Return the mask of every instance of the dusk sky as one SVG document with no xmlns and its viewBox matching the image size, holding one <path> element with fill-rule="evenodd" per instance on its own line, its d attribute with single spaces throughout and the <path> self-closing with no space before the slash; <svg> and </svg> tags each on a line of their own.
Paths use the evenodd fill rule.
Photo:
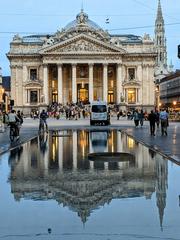
<svg viewBox="0 0 180 240">
<path fill-rule="evenodd" d="M 54 33 L 67 25 L 70 21 L 74 20 L 83 5 L 84 11 L 90 16 L 88 17 L 104 29 L 106 29 L 113 34 L 133 34 L 142 36 L 146 33 L 149 33 L 152 38 L 154 38 L 154 26 L 157 10 L 158 0 L 82 0 L 53 0 L 49 1 L 39 0 L 1 0 L 0 17 L 0 66 L 2 69 L 3 76 L 10 74 L 9 62 L 5 54 L 9 51 L 10 46 L 10 42 L 15 34 L 17 33 L 21 36 L 45 33 Z M 161 0 L 163 14 L 166 26 L 165 25 L 166 32 L 168 56 L 168 63 L 172 60 L 175 69 L 180 69 L 180 59 L 177 58 L 177 45 L 180 44 L 180 0 Z M 106 24 L 106 18 L 109 18 L 109 24 Z"/>
</svg>

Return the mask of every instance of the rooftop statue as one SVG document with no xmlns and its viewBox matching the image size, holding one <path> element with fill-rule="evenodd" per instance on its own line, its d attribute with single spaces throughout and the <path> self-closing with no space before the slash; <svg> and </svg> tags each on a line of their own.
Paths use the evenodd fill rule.
<svg viewBox="0 0 180 240">
<path fill-rule="evenodd" d="M 79 14 L 78 14 L 76 18 L 79 25 L 80 24 L 86 24 L 88 19 L 88 15 L 83 12 L 83 8 Z"/>
</svg>

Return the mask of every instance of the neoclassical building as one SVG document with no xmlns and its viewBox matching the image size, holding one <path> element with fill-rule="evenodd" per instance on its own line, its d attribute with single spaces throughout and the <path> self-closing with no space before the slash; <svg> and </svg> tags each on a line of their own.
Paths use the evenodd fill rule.
<svg viewBox="0 0 180 240">
<path fill-rule="evenodd" d="M 15 103 L 15 108 L 20 108 L 27 112 L 33 108 L 45 107 L 54 102 L 66 104 L 71 102 L 75 103 L 80 102 L 88 103 L 94 100 L 103 100 L 112 103 L 120 104 L 126 108 L 131 108 L 142 107 L 148 110 L 152 108 L 155 104 L 154 89 L 154 74 L 156 59 L 156 52 L 154 42 L 147 33 L 143 37 L 132 35 L 113 35 L 102 29 L 97 24 L 90 20 L 85 12 L 82 9 L 74 21 L 71 22 L 61 30 L 52 35 L 36 35 L 20 37 L 16 34 L 10 44 L 10 50 L 7 56 L 10 62 L 11 74 L 11 98 Z"/>
</svg>

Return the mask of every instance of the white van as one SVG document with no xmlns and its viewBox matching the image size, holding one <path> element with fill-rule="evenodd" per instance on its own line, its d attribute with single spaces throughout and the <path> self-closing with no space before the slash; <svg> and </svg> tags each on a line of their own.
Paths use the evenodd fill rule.
<svg viewBox="0 0 180 240">
<path fill-rule="evenodd" d="M 110 114 L 109 109 L 106 102 L 102 101 L 93 101 L 91 105 L 90 123 L 90 125 L 98 124 L 109 125 L 110 123 Z"/>
</svg>

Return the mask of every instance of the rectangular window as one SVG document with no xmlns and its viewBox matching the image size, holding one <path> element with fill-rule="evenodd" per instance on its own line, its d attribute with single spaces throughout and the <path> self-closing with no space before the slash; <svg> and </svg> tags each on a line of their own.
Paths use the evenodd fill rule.
<svg viewBox="0 0 180 240">
<path fill-rule="evenodd" d="M 37 69 L 30 69 L 30 80 L 37 80 Z"/>
<path fill-rule="evenodd" d="M 136 103 L 136 89 L 128 89 L 128 103 L 132 104 L 135 103 Z"/>
<path fill-rule="evenodd" d="M 128 77 L 130 81 L 135 79 L 135 68 L 128 68 Z"/>
<path fill-rule="evenodd" d="M 38 95 L 37 91 L 30 91 L 30 103 L 37 103 L 38 101 Z"/>
</svg>

